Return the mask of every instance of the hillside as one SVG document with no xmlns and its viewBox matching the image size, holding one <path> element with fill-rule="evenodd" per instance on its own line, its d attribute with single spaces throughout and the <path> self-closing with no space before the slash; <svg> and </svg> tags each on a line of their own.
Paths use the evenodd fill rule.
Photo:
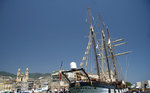
<svg viewBox="0 0 150 93">
<path fill-rule="evenodd" d="M 50 73 L 44 73 L 46 74 L 40 73 L 29 73 L 29 78 L 33 78 L 36 79 L 43 76 L 50 76 Z M 16 78 L 16 75 L 8 72 L 2 71 L 0 71 L 0 76 L 10 76 L 14 78 Z"/>
<path fill-rule="evenodd" d="M 50 76 L 50 73 L 44 73 L 46 74 L 40 73 L 30 73 L 29 76 L 29 78 L 32 78 L 36 79 L 40 77 L 49 76 Z"/>
<path fill-rule="evenodd" d="M 8 72 L 2 71 L 0 71 L 0 75 L 3 76 L 10 76 L 14 78 L 16 78 L 16 75 Z"/>
</svg>

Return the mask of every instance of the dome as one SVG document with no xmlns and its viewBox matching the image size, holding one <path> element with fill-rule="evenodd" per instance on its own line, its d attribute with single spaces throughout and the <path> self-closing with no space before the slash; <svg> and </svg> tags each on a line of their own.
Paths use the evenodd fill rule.
<svg viewBox="0 0 150 93">
<path fill-rule="evenodd" d="M 77 67 L 76 62 L 71 62 L 70 64 L 70 68 L 73 69 L 77 69 Z"/>
</svg>

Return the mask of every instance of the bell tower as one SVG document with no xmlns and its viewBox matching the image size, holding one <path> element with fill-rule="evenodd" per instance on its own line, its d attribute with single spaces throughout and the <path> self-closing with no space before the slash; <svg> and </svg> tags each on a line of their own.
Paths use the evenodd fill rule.
<svg viewBox="0 0 150 93">
<path fill-rule="evenodd" d="M 20 67 L 17 72 L 17 76 L 16 80 L 17 82 L 20 81 Z"/>
<path fill-rule="evenodd" d="M 29 75 L 29 70 L 30 69 L 26 68 L 25 76 L 25 80 L 28 81 Z"/>
<path fill-rule="evenodd" d="M 20 74 L 20 67 L 17 72 L 17 76 L 21 75 Z"/>
<path fill-rule="evenodd" d="M 17 75 L 16 82 L 28 82 L 29 76 L 29 70 L 30 69 L 26 68 L 25 74 L 21 73 L 20 67 L 17 72 Z"/>
</svg>

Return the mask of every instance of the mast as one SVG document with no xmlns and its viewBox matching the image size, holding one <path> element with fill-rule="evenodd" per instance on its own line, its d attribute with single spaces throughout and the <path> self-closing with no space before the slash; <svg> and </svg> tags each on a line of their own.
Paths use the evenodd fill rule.
<svg viewBox="0 0 150 93">
<path fill-rule="evenodd" d="M 96 62 L 97 74 L 99 78 L 99 82 L 100 80 L 100 74 L 98 60 L 98 56 L 96 50 L 96 46 L 94 36 L 94 30 L 92 24 L 91 16 L 90 13 L 90 9 L 88 7 L 88 13 L 90 21 L 90 26 L 91 24 L 90 29 L 90 35 L 92 40 L 94 51 L 95 58 Z"/>
<path fill-rule="evenodd" d="M 111 76 L 109 62 L 108 57 L 106 44 L 105 39 L 105 37 L 102 24 L 101 19 L 100 13 L 99 15 L 98 13 L 100 25 L 101 26 L 102 34 L 101 33 L 102 37 L 102 40 L 104 48 L 105 54 L 107 65 L 108 73 L 110 80 L 111 81 L 112 81 Z"/>
<path fill-rule="evenodd" d="M 114 69 L 114 76 L 116 80 L 117 82 L 118 80 L 118 78 L 116 66 L 115 59 L 112 47 L 110 35 L 108 27 L 107 30 L 108 40 L 110 51 L 111 56 Z"/>
</svg>

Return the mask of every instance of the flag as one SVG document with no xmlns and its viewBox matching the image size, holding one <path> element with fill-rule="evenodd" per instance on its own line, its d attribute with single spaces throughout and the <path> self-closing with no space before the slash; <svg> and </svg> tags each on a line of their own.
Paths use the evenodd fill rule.
<svg viewBox="0 0 150 93">
<path fill-rule="evenodd" d="M 100 48 L 99 47 L 99 42 L 97 41 L 96 49 Z"/>
<path fill-rule="evenodd" d="M 81 62 L 80 65 L 81 68 L 83 66 L 83 62 Z"/>
<path fill-rule="evenodd" d="M 60 80 L 62 80 L 62 73 L 60 73 Z"/>
<path fill-rule="evenodd" d="M 86 50 L 85 55 L 88 55 L 90 53 L 87 51 Z"/>
<path fill-rule="evenodd" d="M 85 61 L 86 59 L 86 57 L 82 57 L 84 58 L 81 60 Z"/>
<path fill-rule="evenodd" d="M 103 29 L 102 32 L 102 37 L 105 38 L 105 35 Z"/>
<path fill-rule="evenodd" d="M 110 37 L 108 40 L 108 44 L 111 44 Z"/>
</svg>

